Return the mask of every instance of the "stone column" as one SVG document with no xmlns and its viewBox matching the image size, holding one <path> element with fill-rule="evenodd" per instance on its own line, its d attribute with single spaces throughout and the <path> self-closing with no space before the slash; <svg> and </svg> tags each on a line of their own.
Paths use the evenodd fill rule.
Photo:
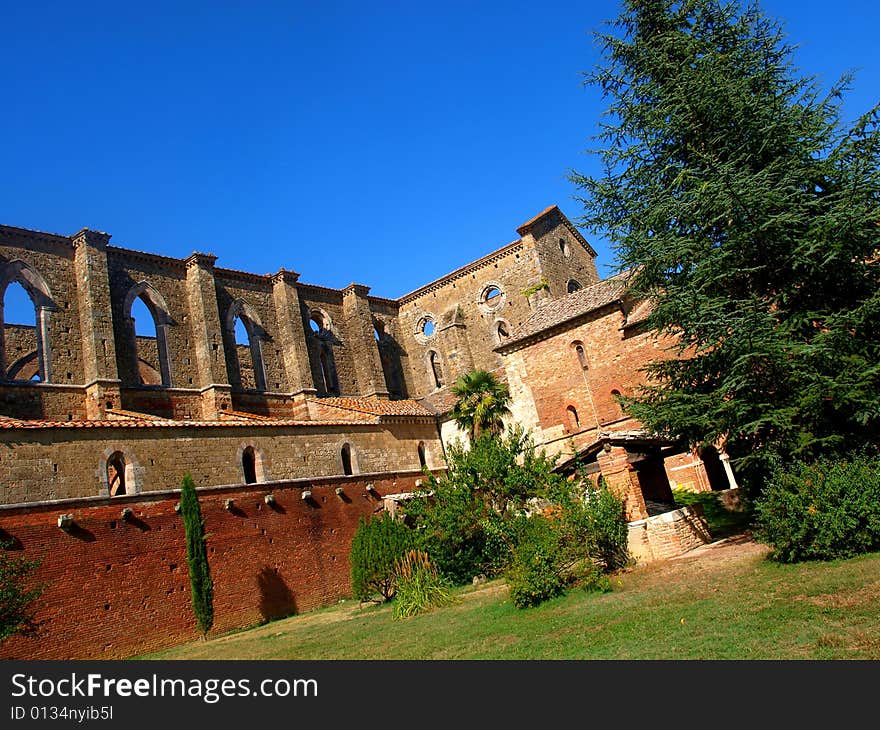
<svg viewBox="0 0 880 730">
<path fill-rule="evenodd" d="M 370 288 L 352 283 L 343 290 L 343 311 L 346 321 L 346 331 L 355 366 L 355 372 L 359 396 L 376 396 L 388 399 L 388 392 L 374 331 L 372 312 L 367 297 Z"/>
<path fill-rule="evenodd" d="M 648 514 L 643 494 L 637 477 L 632 466 L 629 462 L 626 450 L 622 447 L 606 444 L 605 448 L 598 453 L 597 460 L 602 475 L 608 488 L 624 500 L 627 520 L 632 521 L 648 518 Z"/>
<path fill-rule="evenodd" d="M 86 398 L 86 414 L 91 421 L 104 419 L 107 408 L 120 408 L 120 381 L 117 367 L 106 249 L 111 236 L 105 233 L 83 229 L 71 238 L 75 251 L 76 293 L 79 313 Z"/>
<path fill-rule="evenodd" d="M 287 383 L 286 388 L 292 395 L 295 418 L 309 419 L 307 403 L 308 397 L 315 394 L 316 390 L 312 381 L 309 357 L 299 295 L 296 283 L 299 277 L 297 273 L 280 269 L 272 278 L 274 302 L 278 327 L 278 337 L 281 347 Z"/>
<path fill-rule="evenodd" d="M 738 488 L 738 484 L 735 478 L 730 462 L 730 458 L 726 451 L 719 450 L 718 456 L 723 466 L 727 479 L 729 488 Z"/>
<path fill-rule="evenodd" d="M 198 383 L 202 396 L 202 419 L 207 420 L 218 420 L 220 412 L 231 410 L 231 390 L 226 364 L 213 270 L 216 256 L 210 254 L 194 253 L 186 261 L 189 318 L 192 334 L 192 351 L 197 365 Z"/>
</svg>

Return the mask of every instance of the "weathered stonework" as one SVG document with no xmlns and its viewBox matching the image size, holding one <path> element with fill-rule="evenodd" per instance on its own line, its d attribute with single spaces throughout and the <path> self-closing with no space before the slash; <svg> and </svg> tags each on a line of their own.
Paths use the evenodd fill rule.
<svg viewBox="0 0 880 730">
<path fill-rule="evenodd" d="M 614 394 L 628 394 L 640 381 L 639 368 L 664 354 L 668 343 L 639 326 L 640 303 L 629 300 L 622 279 L 598 280 L 593 249 L 554 205 L 518 228 L 519 239 L 396 300 L 370 296 L 368 287 L 354 283 L 342 290 L 302 283 L 293 271 L 262 275 L 220 268 L 214 255 L 199 252 L 182 260 L 110 246 L 108 234 L 87 230 L 65 236 L 0 226 L 0 303 L 10 282 L 20 282 L 34 303 L 34 326 L 0 326 L 0 539 L 13 539 L 26 556 L 44 560 L 39 577 L 50 586 L 39 608 L 49 630 L 38 641 L 11 640 L 0 647 L 0 656 L 48 658 L 120 657 L 177 643 L 193 635 L 176 490 L 187 472 L 201 489 L 215 582 L 218 632 L 245 626 L 264 618 L 323 605 L 349 594 L 347 548 L 359 517 L 382 508 L 381 495 L 407 492 L 417 486 L 422 460 L 431 470 L 445 467 L 445 444 L 463 435 L 448 417 L 455 378 L 473 369 L 490 370 L 509 384 L 513 398 L 511 421 L 531 430 L 539 446 L 565 459 L 575 451 L 624 498 L 630 519 L 638 521 L 671 507 L 671 486 L 704 489 L 734 486 L 724 452 L 680 452 L 646 435 L 621 410 Z M 692 544 L 676 521 L 669 537 L 647 537 L 649 559 Z M 139 298 L 155 324 L 155 337 L 137 336 L 131 308 Z M 77 528 L 65 532 L 56 525 L 59 513 L 74 514 Z M 135 521 L 120 520 L 123 506 L 132 508 Z M 237 323 L 247 332 L 247 343 L 236 340 Z M 263 500 L 270 489 L 277 503 L 273 509 Z M 139 627 L 123 635 L 119 625 Z"/>
</svg>

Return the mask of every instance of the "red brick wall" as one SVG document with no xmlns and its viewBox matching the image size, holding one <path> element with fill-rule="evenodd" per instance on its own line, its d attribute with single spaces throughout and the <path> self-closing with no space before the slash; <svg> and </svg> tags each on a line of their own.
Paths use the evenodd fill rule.
<svg viewBox="0 0 880 730">
<path fill-rule="evenodd" d="M 13 637 L 0 646 L 0 658 L 43 659 L 125 658 L 198 638 L 191 606 L 182 517 L 174 511 L 179 492 L 108 499 L 86 500 L 0 511 L 0 538 L 15 540 L 23 555 L 43 560 L 36 579 L 46 585 L 36 618 L 43 623 L 38 638 Z M 381 507 L 383 495 L 411 490 L 420 472 L 305 480 L 199 491 L 214 586 L 215 634 L 253 625 L 266 619 L 327 605 L 350 595 L 348 549 L 359 519 Z M 57 517 L 63 513 L 73 513 L 77 527 L 69 533 L 58 528 Z M 132 507 L 135 521 L 121 520 L 121 509 Z M 264 496 L 271 491 L 277 500 L 274 508 L 264 503 Z M 227 498 L 235 499 L 233 512 L 224 507 Z M 304 489 L 312 491 L 311 501 L 301 499 Z M 369 482 L 376 488 L 372 496 L 365 488 Z M 342 486 L 344 498 L 334 491 Z"/>
</svg>

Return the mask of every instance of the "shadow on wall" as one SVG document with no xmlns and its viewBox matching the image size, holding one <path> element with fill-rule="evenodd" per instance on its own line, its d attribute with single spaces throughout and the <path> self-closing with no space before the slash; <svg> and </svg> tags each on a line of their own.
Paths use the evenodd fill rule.
<svg viewBox="0 0 880 730">
<path fill-rule="evenodd" d="M 283 579 L 278 573 L 276 568 L 266 566 L 257 575 L 257 583 L 260 595 L 259 610 L 264 621 L 280 618 L 297 613 L 295 597 Z"/>
</svg>

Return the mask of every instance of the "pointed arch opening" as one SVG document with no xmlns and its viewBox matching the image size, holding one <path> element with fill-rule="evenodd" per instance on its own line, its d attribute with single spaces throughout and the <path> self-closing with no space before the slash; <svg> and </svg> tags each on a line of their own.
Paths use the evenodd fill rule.
<svg viewBox="0 0 880 730">
<path fill-rule="evenodd" d="M 579 416 L 577 410 L 573 405 L 569 405 L 566 410 L 567 426 L 569 431 L 575 432 L 580 430 L 580 425 Z"/>
<path fill-rule="evenodd" d="M 348 443 L 344 443 L 341 448 L 340 455 L 342 470 L 344 475 L 353 475 L 355 467 L 351 445 Z"/>
<path fill-rule="evenodd" d="M 444 387 L 444 377 L 442 364 L 439 354 L 435 351 L 431 350 L 428 354 L 428 363 L 429 379 L 430 383 L 434 389 L 438 389 Z"/>
<path fill-rule="evenodd" d="M 239 298 L 232 303 L 227 313 L 225 324 L 228 335 L 233 344 L 234 374 L 237 381 L 236 384 L 240 389 L 265 391 L 267 382 L 262 352 L 262 343 L 266 338 L 266 333 L 256 312 L 251 306 Z"/>
<path fill-rule="evenodd" d="M 172 387 L 171 363 L 168 346 L 167 331 L 172 320 L 166 302 L 158 290 L 146 281 L 142 281 L 129 290 L 123 303 L 124 315 L 128 321 L 131 337 L 130 379 L 137 385 Z"/>
<path fill-rule="evenodd" d="M 246 447 L 242 453 L 242 465 L 244 480 L 245 484 L 257 483 L 256 464 L 256 455 L 253 447 L 251 446 Z"/>
<path fill-rule="evenodd" d="M 107 459 L 106 466 L 106 472 L 108 489 L 110 497 L 126 495 L 127 491 L 126 477 L 127 475 L 127 464 L 124 454 L 120 451 L 116 451 Z"/>
<path fill-rule="evenodd" d="M 321 380 L 321 385 L 324 393 L 332 395 L 339 395 L 338 381 L 336 375 L 335 362 L 331 347 L 326 343 L 322 343 L 320 347 L 319 356 L 319 361 Z"/>
<path fill-rule="evenodd" d="M 5 263 L 0 270 L 0 374 L 5 379 L 38 382 L 51 382 L 49 327 L 50 313 L 56 309 L 51 292 L 44 278 L 28 264 L 19 259 Z"/>
</svg>

